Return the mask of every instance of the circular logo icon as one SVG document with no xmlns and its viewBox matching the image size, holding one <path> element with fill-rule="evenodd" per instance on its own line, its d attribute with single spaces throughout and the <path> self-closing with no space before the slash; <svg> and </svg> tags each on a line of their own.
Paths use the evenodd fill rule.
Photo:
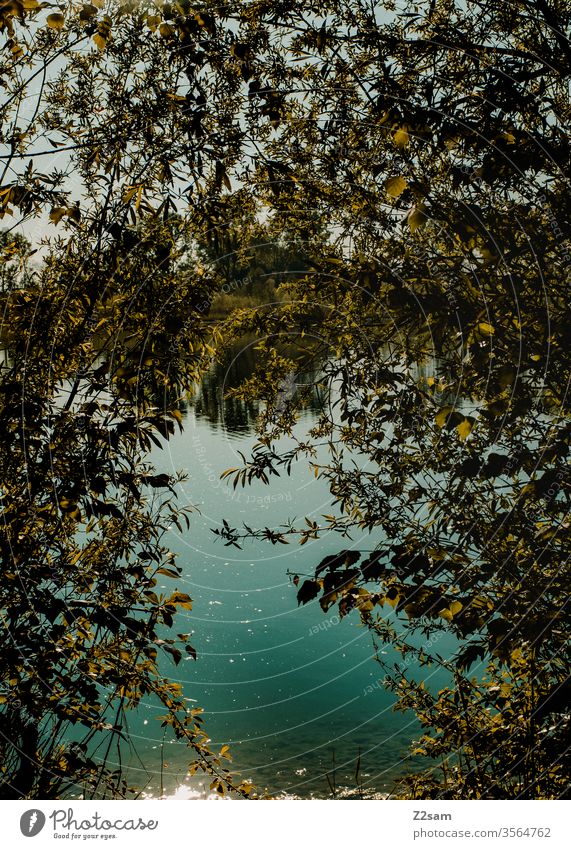
<svg viewBox="0 0 571 849">
<path fill-rule="evenodd" d="M 23 835 L 29 837 L 35 837 L 41 832 L 45 824 L 46 820 L 45 814 L 40 809 L 30 809 L 23 814 L 20 819 L 20 828 Z"/>
</svg>

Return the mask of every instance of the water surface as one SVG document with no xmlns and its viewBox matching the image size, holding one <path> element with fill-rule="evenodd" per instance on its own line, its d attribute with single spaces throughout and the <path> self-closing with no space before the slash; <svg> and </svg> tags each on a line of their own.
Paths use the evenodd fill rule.
<svg viewBox="0 0 571 849">
<path fill-rule="evenodd" d="M 181 488 L 181 502 L 196 506 L 188 533 L 173 532 L 169 544 L 178 553 L 185 577 L 176 585 L 194 599 L 193 611 L 179 614 L 177 631 L 193 632 L 192 643 L 199 657 L 168 669 L 170 677 L 181 682 L 186 697 L 205 709 L 205 722 L 214 749 L 230 744 L 236 770 L 270 792 L 320 797 L 330 796 L 333 783 L 338 793 L 357 792 L 365 795 L 389 792 L 406 767 L 404 760 L 411 741 L 421 732 L 413 716 L 393 712 L 394 697 L 382 687 L 383 670 L 375 660 L 371 636 L 354 613 L 340 620 L 334 608 L 325 615 L 316 601 L 299 608 L 288 572 L 310 575 L 323 556 L 350 547 L 363 551 L 373 549 L 378 539 L 368 534 L 348 542 L 331 533 L 300 547 L 293 538 L 290 546 L 248 541 L 242 551 L 226 546 L 211 533 L 225 519 L 232 525 L 275 526 L 291 518 L 319 518 L 331 510 L 328 490 L 303 460 L 293 467 L 292 475 L 273 479 L 270 487 L 259 483 L 235 490 L 219 477 L 223 469 L 241 465 L 240 451 L 247 454 L 255 439 L 253 428 L 257 406 L 222 399 L 234 375 L 217 368 L 208 376 L 185 414 L 184 431 L 153 457 L 161 471 L 185 470 L 189 479 Z M 185 777 L 188 755 L 182 744 L 166 744 L 161 779 L 160 770 L 162 737 L 156 736 L 155 709 L 147 705 L 131 728 L 143 763 L 136 781 L 147 785 L 147 792 L 172 791 Z M 316 405 L 306 410 L 297 427 L 301 434 L 313 425 Z M 401 656 L 389 648 L 384 657 L 397 661 Z M 164 591 L 175 589 L 172 581 L 164 578 Z M 360 757 L 359 782 L 355 771 Z M 396 615 L 385 607 L 387 617 Z"/>
</svg>

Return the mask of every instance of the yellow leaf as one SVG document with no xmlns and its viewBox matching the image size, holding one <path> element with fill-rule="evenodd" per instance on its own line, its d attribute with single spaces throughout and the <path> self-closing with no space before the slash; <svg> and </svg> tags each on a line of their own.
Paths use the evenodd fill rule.
<svg viewBox="0 0 571 849">
<path fill-rule="evenodd" d="M 479 333 L 484 336 L 492 336 L 495 332 L 494 328 L 490 324 L 486 322 L 480 322 L 477 327 Z"/>
<path fill-rule="evenodd" d="M 391 607 L 395 608 L 399 602 L 400 598 L 400 594 L 396 594 L 394 598 L 389 598 L 388 595 L 385 595 L 384 599 Z"/>
<path fill-rule="evenodd" d="M 406 179 L 401 176 L 396 176 L 388 179 L 385 183 L 385 188 L 387 192 L 391 197 L 398 198 L 407 187 L 407 183 Z"/>
<path fill-rule="evenodd" d="M 178 606 L 184 609 L 191 610 L 192 608 L 192 602 L 191 598 L 187 594 L 183 593 L 177 591 L 171 595 L 167 602 L 169 604 Z"/>
<path fill-rule="evenodd" d="M 463 441 L 468 437 L 472 430 L 474 425 L 475 420 L 471 417 L 465 417 L 461 423 L 457 425 L 457 431 L 460 438 Z"/>
<path fill-rule="evenodd" d="M 451 612 L 452 616 L 456 616 L 463 608 L 463 606 L 461 602 L 457 601 L 453 601 L 449 606 L 450 614 Z"/>
<path fill-rule="evenodd" d="M 405 125 L 404 127 L 399 128 L 393 136 L 393 141 L 395 145 L 400 148 L 403 148 L 407 146 L 409 142 L 409 134 L 408 129 Z"/>
<path fill-rule="evenodd" d="M 102 51 L 105 49 L 108 40 L 99 33 L 96 33 L 93 37 L 93 41 L 99 50 Z"/>
<path fill-rule="evenodd" d="M 441 428 L 445 425 L 449 415 L 453 412 L 454 407 L 448 405 L 441 408 L 438 412 L 435 417 L 435 421 L 438 427 Z"/>
<path fill-rule="evenodd" d="M 425 224 L 428 218 L 426 214 L 422 205 L 414 208 L 409 212 L 407 219 L 411 232 L 415 232 L 418 228 Z"/>
<path fill-rule="evenodd" d="M 56 207 L 51 210 L 49 217 L 54 224 L 58 224 L 63 217 L 67 213 L 67 209 L 62 207 Z"/>
<path fill-rule="evenodd" d="M 123 195 L 122 199 L 124 203 L 128 203 L 134 197 L 140 187 L 136 185 L 127 188 Z"/>
<path fill-rule="evenodd" d="M 147 25 L 152 32 L 154 33 L 161 22 L 161 17 L 157 15 L 148 15 L 146 21 Z"/>
<path fill-rule="evenodd" d="M 47 19 L 47 23 L 48 27 L 56 30 L 60 30 L 63 28 L 65 21 L 64 15 L 59 12 L 48 15 Z"/>
<path fill-rule="evenodd" d="M 453 614 L 452 614 L 450 609 L 446 608 L 443 609 L 439 611 L 439 616 L 440 616 L 446 620 L 446 621 L 451 622 L 453 618 Z"/>
</svg>

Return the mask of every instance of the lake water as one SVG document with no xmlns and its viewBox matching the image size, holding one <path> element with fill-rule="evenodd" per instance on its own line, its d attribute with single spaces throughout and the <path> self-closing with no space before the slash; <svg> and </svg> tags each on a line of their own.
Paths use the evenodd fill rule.
<svg viewBox="0 0 571 849">
<path fill-rule="evenodd" d="M 185 413 L 184 430 L 152 457 L 160 471 L 185 470 L 190 478 L 181 488 L 181 503 L 193 504 L 201 511 L 193 513 L 189 532 L 173 532 L 168 544 L 178 553 L 185 577 L 175 585 L 193 597 L 193 611 L 180 613 L 176 630 L 190 632 L 198 657 L 168 667 L 168 675 L 182 684 L 186 696 L 205 709 L 205 725 L 215 749 L 230 744 L 235 771 L 272 793 L 311 797 L 330 797 L 333 780 L 340 796 L 356 791 L 355 767 L 360 756 L 360 782 L 364 796 L 390 792 L 396 778 L 408 768 L 404 762 L 410 742 L 420 734 L 414 716 L 393 712 L 394 697 L 381 686 L 383 670 L 375 660 L 371 636 L 354 613 L 340 621 L 334 608 L 325 615 L 316 601 L 299 608 L 287 571 L 312 574 L 317 561 L 344 548 L 372 550 L 376 540 L 369 535 L 349 542 L 332 533 L 300 547 L 295 540 L 287 546 L 258 542 L 246 543 L 243 550 L 227 547 L 211 533 L 226 518 L 231 525 L 275 526 L 291 517 L 320 519 L 321 514 L 331 512 L 329 494 L 323 482 L 316 479 L 307 462 L 297 463 L 289 477 L 273 478 L 270 487 L 259 484 L 235 490 L 219 477 L 225 468 L 241 465 L 239 450 L 247 454 L 254 441 L 255 406 L 222 400 L 224 392 L 232 380 L 232 371 L 217 369 L 207 378 Z M 151 795 L 158 795 L 161 785 L 170 794 L 182 783 L 199 794 L 203 787 L 197 779 L 185 780 L 189 752 L 177 742 L 164 745 L 162 780 L 160 774 L 162 732 L 153 720 L 158 710 L 147 704 L 129 726 L 142 763 L 131 759 L 132 778 Z M 315 422 L 315 409 L 307 409 L 298 426 L 301 433 Z M 175 582 L 164 578 L 164 591 L 174 590 Z M 398 661 L 401 656 L 387 648 L 386 658 Z"/>
</svg>

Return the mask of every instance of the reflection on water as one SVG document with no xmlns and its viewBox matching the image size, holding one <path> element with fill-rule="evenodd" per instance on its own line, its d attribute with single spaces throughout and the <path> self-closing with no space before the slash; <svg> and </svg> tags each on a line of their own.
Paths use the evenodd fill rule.
<svg viewBox="0 0 571 849">
<path fill-rule="evenodd" d="M 212 426 L 221 426 L 226 433 L 234 435 L 253 433 L 261 405 L 255 401 L 238 399 L 230 393 L 253 375 L 256 368 L 260 365 L 254 338 L 233 346 L 223 361 L 215 360 L 203 378 L 190 402 L 198 418 L 207 420 Z M 294 393 L 307 383 L 315 379 L 316 371 L 309 372 L 305 371 L 299 374 L 292 374 L 287 381 L 287 392 Z M 314 391 L 307 400 L 305 408 L 308 412 L 318 413 L 324 400 Z"/>
<path fill-rule="evenodd" d="M 232 351 L 224 362 L 215 361 L 205 375 L 192 401 L 197 417 L 206 420 L 213 426 L 222 425 L 224 429 L 230 433 L 237 434 L 252 433 L 259 411 L 259 405 L 251 401 L 245 401 L 228 395 L 231 389 L 235 389 L 246 379 L 253 374 L 256 364 L 256 355 L 253 345 L 242 345 Z"/>
</svg>

